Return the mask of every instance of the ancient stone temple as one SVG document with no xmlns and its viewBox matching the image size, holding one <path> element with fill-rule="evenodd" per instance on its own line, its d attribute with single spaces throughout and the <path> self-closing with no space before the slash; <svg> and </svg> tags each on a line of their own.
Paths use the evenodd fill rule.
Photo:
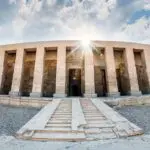
<svg viewBox="0 0 150 150">
<path fill-rule="evenodd" d="M 133 43 L 98 41 L 91 41 L 91 45 L 87 46 L 83 46 L 80 41 L 51 41 L 49 42 L 21 43 L 17 44 L 5 45 L 0 45 L 0 93 L 3 95 L 19 96 L 42 97 L 65 97 L 70 96 L 86 97 L 130 95 L 138 95 L 150 93 L 150 45 Z"/>
</svg>

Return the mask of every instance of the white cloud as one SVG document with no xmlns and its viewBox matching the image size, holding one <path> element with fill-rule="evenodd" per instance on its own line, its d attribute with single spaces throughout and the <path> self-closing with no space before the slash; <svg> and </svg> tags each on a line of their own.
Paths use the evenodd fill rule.
<svg viewBox="0 0 150 150">
<path fill-rule="evenodd" d="M 136 41 L 141 42 L 147 42 L 149 41 L 150 43 L 150 18 L 143 17 L 141 18 L 134 23 L 129 25 L 126 25 L 125 29 L 123 30 L 124 34 L 125 34 L 130 38 L 128 39 Z"/>
<path fill-rule="evenodd" d="M 150 0 L 145 0 L 144 3 L 144 7 L 146 10 L 150 10 Z"/>
<path fill-rule="evenodd" d="M 21 39 L 28 40 L 35 39 L 33 40 L 54 39 L 76 39 L 80 38 L 84 34 L 88 34 L 92 39 L 109 40 L 113 40 L 136 41 L 141 42 L 143 41 L 148 42 L 150 38 L 149 36 L 150 34 L 149 23 L 150 19 L 143 17 L 136 21 L 131 24 L 127 23 L 135 12 L 143 9 L 147 10 L 150 8 L 150 4 L 148 0 L 133 0 L 128 2 L 130 3 L 123 6 L 119 6 L 118 2 L 119 0 L 74 0 L 68 5 L 69 0 L 62 0 L 60 5 L 57 0 L 32 0 L 28 3 L 24 0 L 17 1 L 15 0 L 10 0 L 10 3 L 17 3 L 19 7 L 16 16 L 12 22 L 13 28 L 13 33 L 16 39 Z"/>
<path fill-rule="evenodd" d="M 17 0 L 9 0 L 9 4 L 16 4 Z"/>
</svg>

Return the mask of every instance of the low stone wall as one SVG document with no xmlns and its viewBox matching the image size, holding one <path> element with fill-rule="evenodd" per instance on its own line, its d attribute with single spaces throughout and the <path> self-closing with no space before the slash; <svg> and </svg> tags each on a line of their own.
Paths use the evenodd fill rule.
<svg viewBox="0 0 150 150">
<path fill-rule="evenodd" d="M 121 107 L 124 106 L 132 106 L 136 105 L 134 106 L 141 105 L 146 105 L 150 106 L 150 95 L 143 95 L 141 96 L 125 96 L 117 98 L 108 98 L 104 99 L 104 102 L 110 105 L 115 106 Z"/>
<path fill-rule="evenodd" d="M 21 107 L 30 107 L 41 108 L 47 104 L 54 99 L 52 98 L 40 98 L 24 97 L 13 97 L 4 95 L 0 95 L 0 104 L 7 105 L 9 105 Z M 125 106 L 131 106 L 146 105 L 150 106 L 150 95 L 146 95 L 142 96 L 124 96 L 116 98 L 97 98 L 97 100 L 101 100 L 108 104 L 108 105 L 120 107 Z M 66 98 L 71 100 L 73 98 Z"/>
<path fill-rule="evenodd" d="M 13 97 L 2 95 L 0 95 L 0 104 L 7 105 L 9 105 L 21 107 L 30 107 L 41 108 L 47 104 L 51 101 L 52 101 L 52 98 L 39 98 L 23 97 Z"/>
</svg>

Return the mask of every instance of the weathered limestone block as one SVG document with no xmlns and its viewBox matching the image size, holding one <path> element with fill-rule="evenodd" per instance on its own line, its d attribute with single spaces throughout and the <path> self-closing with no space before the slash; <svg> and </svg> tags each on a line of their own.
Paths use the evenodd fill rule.
<svg viewBox="0 0 150 150">
<path fill-rule="evenodd" d="M 35 67 L 34 72 L 33 85 L 32 89 L 32 93 L 30 93 L 30 96 L 33 97 L 41 97 L 42 95 L 42 90 L 43 80 L 44 64 L 44 58 L 45 52 L 44 47 L 39 47 L 41 46 L 37 47 L 36 54 Z"/>
<path fill-rule="evenodd" d="M 4 63 L 5 51 L 4 50 L 0 48 L 0 92 L 1 90 L 1 89 L 3 77 Z"/>
<path fill-rule="evenodd" d="M 146 71 L 148 79 L 148 84 L 150 87 L 150 62 L 149 64 L 150 56 L 150 46 L 146 46 L 148 47 L 145 47 L 143 54 L 143 59 L 144 57 L 146 67 Z M 150 88 L 149 86 L 149 90 L 150 92 Z"/>
<path fill-rule="evenodd" d="M 94 71 L 94 67 L 93 56 L 93 52 L 91 51 L 87 51 L 85 54 L 84 58 L 85 58 L 84 62 L 85 78 L 85 92 L 84 96 L 87 97 L 97 97 L 97 94 L 95 92 L 95 86 Z"/>
<path fill-rule="evenodd" d="M 66 97 L 66 47 L 62 45 L 61 44 L 58 48 L 57 53 L 57 61 L 56 76 L 56 93 L 52 96 L 57 97 Z"/>
<path fill-rule="evenodd" d="M 14 96 L 19 96 L 21 95 L 20 90 L 21 85 L 22 73 L 23 69 L 24 55 L 24 50 L 23 48 L 19 48 L 17 49 L 16 58 L 14 70 L 12 85 L 11 90 L 9 93 L 9 95 Z"/>
<path fill-rule="evenodd" d="M 119 96 L 118 88 L 117 85 L 116 74 L 115 63 L 114 56 L 113 47 L 109 46 L 108 45 L 105 49 L 105 53 L 106 69 L 106 75 L 107 79 L 108 91 L 107 95 L 110 96 L 116 97 Z"/>
<path fill-rule="evenodd" d="M 135 64 L 134 57 L 133 49 L 131 47 L 127 47 L 125 51 L 127 64 L 128 71 L 130 83 L 131 93 L 129 94 L 134 95 L 141 95 L 141 91 L 139 91 L 139 88 L 137 76 Z"/>
</svg>

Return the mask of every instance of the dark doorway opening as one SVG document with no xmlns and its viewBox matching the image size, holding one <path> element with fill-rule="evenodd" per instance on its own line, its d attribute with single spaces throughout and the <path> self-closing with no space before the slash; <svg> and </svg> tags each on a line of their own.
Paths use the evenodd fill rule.
<svg viewBox="0 0 150 150">
<path fill-rule="evenodd" d="M 94 72 L 95 78 L 95 91 L 99 98 L 100 97 L 106 96 L 107 92 L 107 87 L 106 76 L 105 69 L 100 68 L 100 66 L 96 66 L 94 67 L 95 73 Z"/>
<path fill-rule="evenodd" d="M 69 91 L 68 95 L 71 96 L 81 96 L 81 69 L 69 69 Z"/>
<path fill-rule="evenodd" d="M 103 88 L 102 87 L 103 92 L 102 96 L 106 96 L 107 90 L 106 76 L 105 69 L 101 69 L 102 78 L 102 82 Z"/>
</svg>

